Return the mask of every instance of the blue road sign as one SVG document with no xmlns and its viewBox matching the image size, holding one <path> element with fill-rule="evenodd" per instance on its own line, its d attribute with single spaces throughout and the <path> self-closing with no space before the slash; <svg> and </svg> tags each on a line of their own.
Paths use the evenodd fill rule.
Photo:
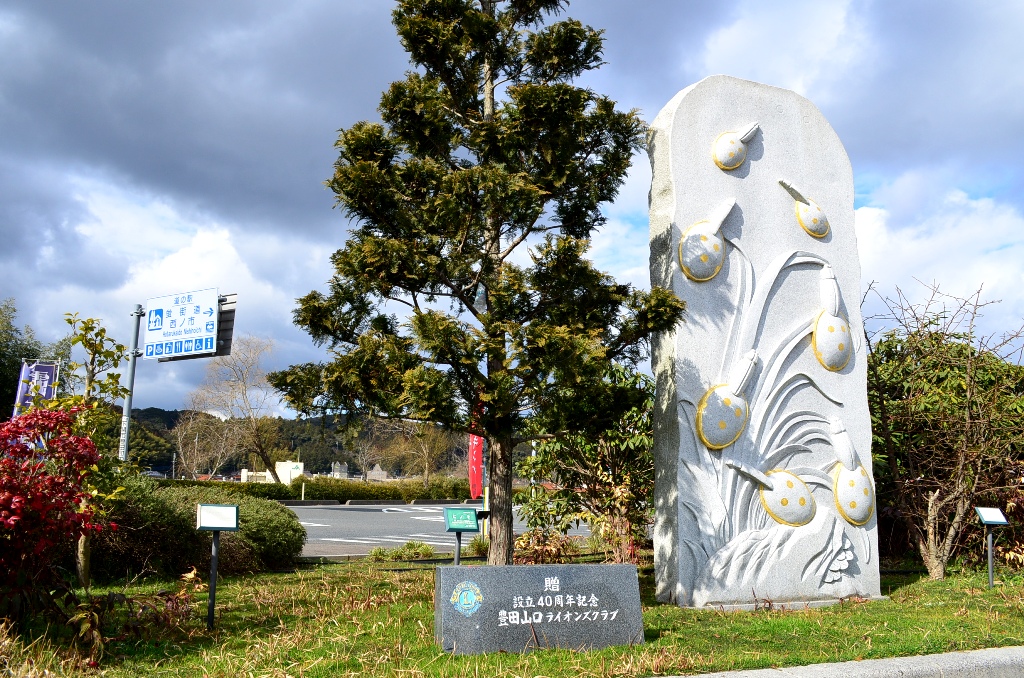
<svg viewBox="0 0 1024 678">
<path fill-rule="evenodd" d="M 179 356 L 193 357 L 203 354 L 215 354 L 216 347 L 219 294 L 217 289 L 213 288 L 147 299 L 147 319 L 143 355 L 147 359 L 173 358 Z"/>
</svg>

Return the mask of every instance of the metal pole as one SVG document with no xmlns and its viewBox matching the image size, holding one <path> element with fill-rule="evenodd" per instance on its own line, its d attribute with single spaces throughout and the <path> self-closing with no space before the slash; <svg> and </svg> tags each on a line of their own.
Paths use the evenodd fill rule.
<svg viewBox="0 0 1024 678">
<path fill-rule="evenodd" d="M 24 372 L 24 366 L 27 361 L 24 357 L 22 360 L 22 365 L 19 369 L 19 385 L 16 389 L 16 397 L 12 417 L 12 419 L 19 415 L 19 404 L 20 404 L 18 395 L 20 394 L 20 386 L 22 375 Z"/>
<path fill-rule="evenodd" d="M 216 586 L 219 545 L 219 537 L 220 531 L 216 530 L 213 533 L 211 565 L 208 606 L 207 625 L 208 630 L 213 630 L 214 626 L 214 619 Z"/>
<path fill-rule="evenodd" d="M 988 553 L 988 588 L 991 589 L 994 585 L 994 562 L 993 558 L 994 532 L 992 526 L 986 525 Z"/>
<path fill-rule="evenodd" d="M 460 565 L 461 543 L 462 532 L 455 532 L 456 542 L 456 548 L 454 556 L 454 565 Z"/>
<path fill-rule="evenodd" d="M 536 483 L 535 478 L 531 473 L 530 486 L 530 492 L 531 500 L 535 495 L 535 487 Z M 535 460 L 536 454 L 536 441 L 531 441 L 531 460 Z"/>
<path fill-rule="evenodd" d="M 482 507 L 484 511 L 489 511 L 489 485 L 484 487 L 483 503 Z M 483 527 L 483 534 L 485 539 L 489 537 L 489 525 L 490 521 L 488 517 L 488 520 L 485 520 Z"/>
<path fill-rule="evenodd" d="M 138 350 L 138 339 L 141 318 L 144 314 L 143 306 L 137 303 L 133 315 L 135 319 L 133 332 L 131 336 L 129 355 L 128 384 L 128 391 L 124 399 L 124 403 L 121 427 L 121 435 L 119 449 L 119 460 L 128 461 L 128 444 L 136 363 L 140 354 Z"/>
</svg>

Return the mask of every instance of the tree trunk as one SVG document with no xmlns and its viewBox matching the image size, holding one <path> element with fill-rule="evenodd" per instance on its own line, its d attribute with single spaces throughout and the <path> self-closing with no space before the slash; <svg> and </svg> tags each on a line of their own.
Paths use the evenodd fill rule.
<svg viewBox="0 0 1024 678">
<path fill-rule="evenodd" d="M 489 485 L 490 489 L 490 543 L 487 561 L 489 565 L 512 565 L 514 548 L 513 542 L 512 487 L 512 451 L 514 446 L 510 434 L 504 434 L 492 439 L 490 449 Z M 493 214 L 487 213 L 485 217 L 485 225 L 488 242 L 487 256 L 490 260 L 496 276 L 502 264 L 500 260 L 501 230 L 500 224 Z M 495 82 L 493 69 L 489 58 L 485 58 L 483 66 L 483 118 L 485 122 L 492 122 L 495 110 Z M 504 363 L 504 331 L 499 329 L 497 346 L 488 357 L 488 377 L 492 379 L 505 370 Z M 481 9 L 491 17 L 495 16 L 496 2 L 492 0 L 481 0 Z M 485 301 L 487 309 L 492 309 L 489 296 Z"/>
<path fill-rule="evenodd" d="M 263 449 L 261 445 L 257 443 L 254 447 L 254 451 L 256 454 L 264 464 L 268 473 L 270 473 L 276 483 L 281 483 L 281 481 L 273 461 L 271 459 L 269 454 Z"/>
<path fill-rule="evenodd" d="M 512 455 L 513 443 L 509 436 L 492 441 L 490 448 L 489 484 L 490 490 L 489 518 L 490 544 L 487 561 L 489 565 L 512 565 L 513 551 L 512 490 Z"/>
<path fill-rule="evenodd" d="M 423 452 L 424 456 L 424 464 L 423 481 L 425 489 L 429 489 L 430 465 L 430 450 L 426 450 Z"/>
<path fill-rule="evenodd" d="M 275 468 L 271 463 L 267 462 L 268 464 L 268 471 L 274 479 L 275 483 L 283 484 Z"/>
<path fill-rule="evenodd" d="M 938 555 L 933 553 L 926 547 L 922 547 L 920 551 L 924 564 L 928 572 L 930 579 L 939 581 L 944 580 L 946 571 L 946 562 Z"/>
<path fill-rule="evenodd" d="M 80 586 L 87 590 L 90 588 L 91 582 L 90 574 L 91 556 L 91 542 L 89 534 L 82 534 L 77 542 L 76 555 L 76 572 Z"/>
</svg>

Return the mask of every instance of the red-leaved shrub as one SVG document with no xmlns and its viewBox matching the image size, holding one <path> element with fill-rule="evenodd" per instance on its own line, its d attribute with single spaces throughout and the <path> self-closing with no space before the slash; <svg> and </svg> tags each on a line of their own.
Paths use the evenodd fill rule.
<svg viewBox="0 0 1024 678">
<path fill-rule="evenodd" d="M 18 599 L 42 591 L 53 582 L 55 560 L 61 548 L 89 530 L 102 530 L 87 502 L 90 496 L 84 481 L 100 457 L 91 439 L 73 434 L 74 412 L 35 409 L 0 425 L 0 617 L 6 612 L 17 614 Z"/>
</svg>

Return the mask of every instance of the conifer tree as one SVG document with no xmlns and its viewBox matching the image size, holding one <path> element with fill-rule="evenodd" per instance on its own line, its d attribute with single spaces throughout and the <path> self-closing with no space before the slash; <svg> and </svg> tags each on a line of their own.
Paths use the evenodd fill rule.
<svg viewBox="0 0 1024 678">
<path fill-rule="evenodd" d="M 585 259 L 591 233 L 605 222 L 600 206 L 615 198 L 635 152 L 643 145 L 645 126 L 636 111 L 616 111 L 614 101 L 572 83 L 582 74 L 602 65 L 602 32 L 570 19 L 544 24 L 565 8 L 562 0 L 400 0 L 392 18 L 414 68 L 381 95 L 380 122 L 361 122 L 340 131 L 334 176 L 326 182 L 353 223 L 346 244 L 331 257 L 336 271 L 326 292 L 314 291 L 299 300 L 294 322 L 331 350 L 329 363 L 297 365 L 271 376 L 271 381 L 300 412 L 342 411 L 423 420 L 482 435 L 487 439 L 491 498 L 491 565 L 512 562 L 512 451 L 534 431 L 561 432 L 599 431 L 644 399 L 644 393 L 603 379 L 611 362 L 632 366 L 645 357 L 648 337 L 679 322 L 684 304 L 667 290 L 640 291 L 614 281 Z"/>
</svg>

